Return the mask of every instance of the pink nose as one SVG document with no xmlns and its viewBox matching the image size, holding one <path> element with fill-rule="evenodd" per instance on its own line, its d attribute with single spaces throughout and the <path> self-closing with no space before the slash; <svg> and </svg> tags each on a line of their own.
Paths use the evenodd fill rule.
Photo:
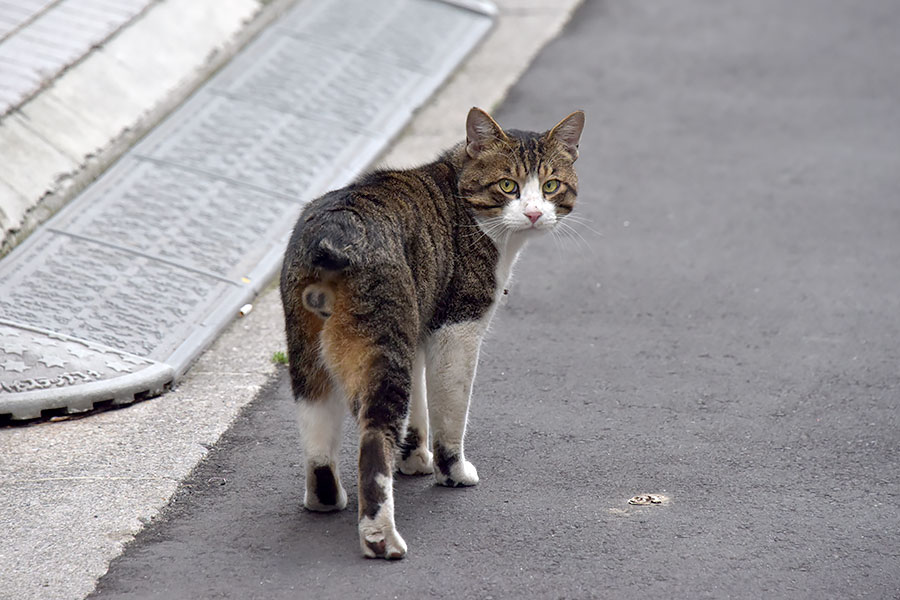
<svg viewBox="0 0 900 600">
<path fill-rule="evenodd" d="M 530 220 L 532 224 L 536 223 L 540 218 L 543 214 L 538 210 L 529 210 L 524 213 L 526 217 Z"/>
</svg>

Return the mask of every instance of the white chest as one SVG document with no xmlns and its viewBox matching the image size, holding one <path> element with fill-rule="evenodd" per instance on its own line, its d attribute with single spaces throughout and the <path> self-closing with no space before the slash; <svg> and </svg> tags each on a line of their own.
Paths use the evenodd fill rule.
<svg viewBox="0 0 900 600">
<path fill-rule="evenodd" d="M 525 236 L 512 235 L 496 244 L 500 252 L 499 259 L 495 268 L 495 278 L 496 286 L 494 292 L 494 300 L 489 311 L 485 316 L 485 326 L 489 323 L 492 318 L 495 311 L 508 286 L 512 273 L 514 267 L 520 252 L 524 246 L 526 241 Z"/>
</svg>

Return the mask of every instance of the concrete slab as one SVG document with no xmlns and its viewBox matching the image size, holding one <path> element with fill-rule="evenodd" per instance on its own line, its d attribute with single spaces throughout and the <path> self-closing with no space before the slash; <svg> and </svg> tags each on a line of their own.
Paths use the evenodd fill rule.
<svg viewBox="0 0 900 600">
<path fill-rule="evenodd" d="M 48 181 L 52 183 L 76 167 L 76 163 L 59 150 L 28 127 L 27 121 L 20 116 L 15 114 L 5 117 L 0 125 L 0 146 L 3 150 L 3 167 L 0 173 L 0 179 L 24 198 L 39 198 L 46 193 Z"/>
<path fill-rule="evenodd" d="M 40 2 L 21 4 L 16 8 L 7 3 L 0 5 L 0 12 L 8 15 L 11 25 L 0 39 L 0 64 L 15 64 L 22 68 L 15 71 L 0 70 L 0 85 L 9 91 L 0 105 L 0 116 L 4 115 L 38 92 L 43 85 L 57 77 L 61 72 L 91 52 L 93 48 L 102 44 L 112 35 L 153 4 L 154 0 L 132 0 L 112 6 L 107 4 L 81 0 L 58 0 L 54 2 Z"/>
<path fill-rule="evenodd" d="M 138 90 L 138 96 L 145 98 L 157 98 L 184 85 L 192 75 L 183 68 L 184 64 L 202 65 L 220 48 L 222 42 L 244 27 L 259 10 L 259 2 L 255 0 L 220 0 L 214 3 L 206 2 L 174 3 L 165 1 L 145 15 L 139 28 L 135 28 L 118 37 L 101 49 L 100 53 L 126 67 L 130 76 L 121 82 L 124 87 Z M 147 48 L 153 48 L 153 52 L 147 52 Z"/>
<path fill-rule="evenodd" d="M 14 224 L 20 222 L 30 206 L 28 199 L 9 185 L 0 178 L 0 228 L 5 229 L 10 227 Z"/>
<path fill-rule="evenodd" d="M 40 139 L 45 140 L 57 150 L 65 155 L 74 165 L 79 165 L 85 161 L 85 157 L 95 154 L 103 149 L 113 135 L 119 134 L 114 123 L 91 111 L 101 105 L 91 104 L 91 110 L 85 110 L 86 105 L 74 95 L 68 95 L 62 90 L 54 87 L 37 96 L 25 107 L 16 113 L 27 124 L 29 129 Z"/>
</svg>

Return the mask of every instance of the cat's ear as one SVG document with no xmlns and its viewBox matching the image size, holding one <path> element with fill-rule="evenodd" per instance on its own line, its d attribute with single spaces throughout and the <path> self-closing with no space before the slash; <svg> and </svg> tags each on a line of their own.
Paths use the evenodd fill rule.
<svg viewBox="0 0 900 600">
<path fill-rule="evenodd" d="M 554 139 L 563 144 L 573 157 L 573 161 L 578 159 L 578 148 L 585 121 L 584 111 L 578 110 L 566 117 L 550 130 L 547 136 L 548 139 Z"/>
<path fill-rule="evenodd" d="M 466 149 L 468 154 L 471 158 L 477 158 L 480 153 L 491 143 L 498 140 L 506 140 L 507 137 L 500 126 L 486 112 L 479 108 L 473 107 L 468 114 L 466 125 L 467 143 Z"/>
</svg>

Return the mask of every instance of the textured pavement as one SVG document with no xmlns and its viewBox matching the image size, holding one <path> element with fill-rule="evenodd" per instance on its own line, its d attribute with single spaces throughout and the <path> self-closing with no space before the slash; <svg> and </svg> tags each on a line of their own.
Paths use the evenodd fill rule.
<svg viewBox="0 0 900 600">
<path fill-rule="evenodd" d="M 898 395 L 900 391 L 900 262 L 898 180 L 900 15 L 894 2 L 685 2 L 588 0 L 512 91 L 496 115 L 503 125 L 541 128 L 577 106 L 586 109 L 588 124 L 580 161 L 580 240 L 543 240 L 526 249 L 506 306 L 499 311 L 479 369 L 467 449 L 483 480 L 475 489 L 445 490 L 422 478 L 397 481 L 397 522 L 410 546 L 410 557 L 396 564 L 359 558 L 353 511 L 326 516 L 302 512 L 302 464 L 284 373 L 247 410 L 155 523 L 141 534 L 101 582 L 96 598 L 331 598 L 458 597 L 618 598 L 635 595 L 680 598 L 888 598 L 900 596 Z M 637 508 L 626 501 L 638 493 L 664 493 L 669 503 Z M 343 470 L 352 473 L 353 452 L 346 447 Z M 344 480 L 355 502 L 354 480 Z"/>
</svg>

